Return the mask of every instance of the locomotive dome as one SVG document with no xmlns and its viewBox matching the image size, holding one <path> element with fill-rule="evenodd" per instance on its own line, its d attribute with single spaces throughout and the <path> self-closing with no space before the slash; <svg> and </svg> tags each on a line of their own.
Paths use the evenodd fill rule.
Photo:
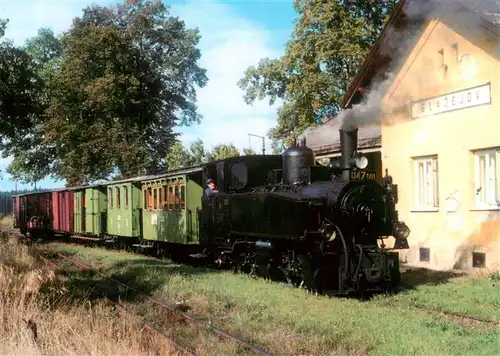
<svg viewBox="0 0 500 356">
<path fill-rule="evenodd" d="M 282 153 L 283 165 L 282 169 L 283 171 L 283 183 L 286 185 L 291 185 L 301 183 L 310 183 L 310 170 L 309 168 L 315 164 L 315 156 L 313 150 L 305 145 L 305 139 L 303 139 L 300 145 L 291 146 Z"/>
</svg>

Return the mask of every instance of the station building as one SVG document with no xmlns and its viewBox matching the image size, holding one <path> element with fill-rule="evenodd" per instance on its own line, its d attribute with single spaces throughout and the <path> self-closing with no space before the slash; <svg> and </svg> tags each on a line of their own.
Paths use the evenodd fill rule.
<svg viewBox="0 0 500 356">
<path fill-rule="evenodd" d="M 380 128 L 380 149 L 382 171 L 387 170 L 398 186 L 399 198 L 397 208 L 401 218 L 411 229 L 409 240 L 410 250 L 400 250 L 401 261 L 410 265 L 438 269 L 456 269 L 469 270 L 476 268 L 498 269 L 500 265 L 500 16 L 497 2 L 488 0 L 478 1 L 463 0 L 434 2 L 405 0 L 399 3 L 343 99 L 342 106 L 344 110 L 361 103 L 372 93 L 382 96 L 380 112 L 376 121 Z M 309 142 L 313 149 L 318 150 L 314 142 Z M 321 157 L 329 153 L 319 152 Z"/>
<path fill-rule="evenodd" d="M 341 153 L 340 150 L 340 139 L 339 135 L 340 123 L 335 117 L 328 119 L 323 125 L 305 130 L 303 134 L 306 140 L 307 146 L 314 151 L 316 160 L 320 163 L 325 164 L 331 163 L 335 164 L 339 161 Z M 380 123 L 375 123 L 358 128 L 358 151 L 366 156 L 369 160 L 369 164 L 366 170 L 366 178 L 374 179 L 380 182 L 382 178 L 382 155 L 381 151 L 382 145 Z"/>
</svg>

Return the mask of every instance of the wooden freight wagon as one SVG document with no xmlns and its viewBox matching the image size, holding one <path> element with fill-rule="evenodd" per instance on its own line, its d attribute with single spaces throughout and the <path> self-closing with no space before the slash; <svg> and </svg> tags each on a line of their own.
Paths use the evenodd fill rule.
<svg viewBox="0 0 500 356">
<path fill-rule="evenodd" d="M 12 196 L 13 204 L 13 210 L 14 226 L 12 227 L 19 229 L 21 228 L 21 219 L 20 204 L 21 200 L 19 195 L 14 195 Z"/>
<path fill-rule="evenodd" d="M 105 184 L 107 199 L 107 235 L 114 237 L 121 237 L 138 238 L 141 234 L 141 226 L 140 221 L 141 217 L 140 204 L 140 185 L 139 181 L 142 177 L 125 180 L 116 181 Z"/>
<path fill-rule="evenodd" d="M 94 185 L 90 186 L 86 186 L 70 188 L 70 191 L 74 191 L 74 232 L 79 235 L 97 237 L 101 237 L 106 233 L 107 221 L 107 207 L 105 187 L 101 185 Z"/>
<path fill-rule="evenodd" d="M 67 189 L 61 189 L 52 191 L 52 228 L 55 233 L 64 234 L 71 234 L 75 231 L 73 230 L 74 222 L 74 192 Z"/>
<path fill-rule="evenodd" d="M 23 194 L 14 196 L 14 212 L 15 228 L 17 228 L 24 234 L 27 232 L 41 234 L 48 232 L 51 228 L 52 225 L 51 192 L 33 192 L 31 193 Z"/>
</svg>

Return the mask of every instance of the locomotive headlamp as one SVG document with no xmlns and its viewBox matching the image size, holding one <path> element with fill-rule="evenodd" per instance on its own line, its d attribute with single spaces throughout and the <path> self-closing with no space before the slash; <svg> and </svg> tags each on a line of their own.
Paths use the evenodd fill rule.
<svg viewBox="0 0 500 356">
<path fill-rule="evenodd" d="M 410 233 L 410 229 L 409 228 L 405 223 L 400 221 L 401 222 L 398 222 L 395 228 L 395 233 L 396 237 L 403 238 L 405 239 L 409 237 Z"/>
<path fill-rule="evenodd" d="M 369 162 L 367 157 L 363 155 L 358 155 L 354 158 L 354 162 L 357 168 L 359 169 L 363 169 L 367 168 Z"/>
<path fill-rule="evenodd" d="M 410 234 L 410 230 L 408 226 L 403 222 L 399 221 L 395 226 L 393 235 L 395 238 L 395 243 L 393 248 L 396 249 L 409 249 L 409 245 L 407 239 L 408 238 Z"/>
</svg>

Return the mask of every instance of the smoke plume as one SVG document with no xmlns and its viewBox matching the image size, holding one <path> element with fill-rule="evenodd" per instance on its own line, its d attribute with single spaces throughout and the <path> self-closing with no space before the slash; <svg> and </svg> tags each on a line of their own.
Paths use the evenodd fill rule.
<svg viewBox="0 0 500 356">
<path fill-rule="evenodd" d="M 377 78 L 371 86 L 369 92 L 360 103 L 340 112 L 337 118 L 341 128 L 347 130 L 351 130 L 364 125 L 380 125 L 382 117 L 389 115 L 405 106 L 409 109 L 409 104 L 413 98 L 418 98 L 428 84 L 429 76 L 438 75 L 432 63 L 427 64 L 431 67 L 420 67 L 420 76 L 406 76 L 405 81 L 410 83 L 411 92 L 401 93 L 397 91 L 391 93 L 390 102 L 383 103 L 383 99 L 391 85 L 395 76 L 399 71 L 406 58 L 408 49 L 413 48 L 421 35 L 423 27 L 430 20 L 438 18 L 446 22 L 447 26 L 454 28 L 453 23 L 460 24 L 460 28 L 467 31 L 470 36 L 477 38 L 484 38 L 484 29 L 482 21 L 486 18 L 497 26 L 500 26 L 500 6 L 497 0 L 416 0 L 407 2 L 403 10 L 408 24 L 401 29 L 391 26 L 386 29 L 385 41 L 380 44 L 379 51 L 381 55 L 389 55 L 392 59 L 385 71 L 385 75 Z"/>
<path fill-rule="evenodd" d="M 388 73 L 384 81 L 375 86 L 365 97 L 361 103 L 354 105 L 350 108 L 340 112 L 337 119 L 339 120 L 341 129 L 346 130 L 351 130 L 367 124 L 379 123 L 382 115 L 389 114 L 390 109 L 386 106 L 383 106 L 383 98 L 385 95 L 392 82 L 394 75 L 393 73 Z"/>
</svg>

